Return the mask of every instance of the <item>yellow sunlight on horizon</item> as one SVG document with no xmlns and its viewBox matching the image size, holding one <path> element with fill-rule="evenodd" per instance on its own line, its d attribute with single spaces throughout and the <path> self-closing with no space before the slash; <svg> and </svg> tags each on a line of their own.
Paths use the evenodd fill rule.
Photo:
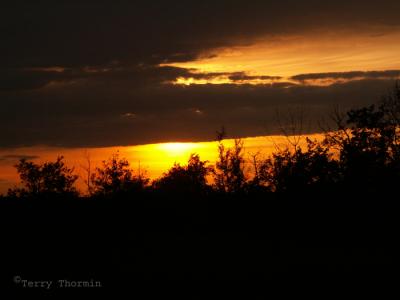
<svg viewBox="0 0 400 300">
<path fill-rule="evenodd" d="M 79 175 L 77 183 L 78 188 L 81 192 L 85 192 L 85 188 L 84 179 L 86 175 L 84 170 L 87 166 L 87 157 L 91 160 L 92 173 L 95 167 L 101 166 L 101 162 L 108 159 L 113 154 L 118 152 L 121 158 L 126 158 L 129 162 L 131 167 L 136 173 L 140 171 L 145 172 L 148 177 L 155 179 L 159 177 L 176 163 L 183 165 L 187 163 L 189 157 L 191 153 L 199 154 L 201 159 L 209 162 L 209 164 L 214 165 L 218 155 L 217 148 L 217 142 L 213 141 L 209 142 L 196 142 L 186 143 L 176 142 L 116 147 L 94 148 L 87 149 L 83 148 L 31 147 L 0 150 L 0 156 L 6 156 L 10 158 L 0 161 L 0 194 L 6 192 L 8 188 L 18 185 L 19 179 L 14 166 L 18 161 L 18 156 L 28 155 L 36 158 L 28 159 L 38 163 L 42 163 L 48 161 L 54 161 L 59 155 L 63 155 L 68 166 L 74 167 L 75 173 Z M 259 159 L 265 159 L 279 147 L 285 147 L 288 141 L 286 137 L 282 136 L 263 136 L 255 137 L 243 138 L 245 159 L 249 160 L 253 154 L 259 153 Z M 227 147 L 233 146 L 234 139 L 226 139 L 223 144 Z M 308 135 L 311 138 L 319 139 L 323 136 L 320 134 Z"/>
</svg>

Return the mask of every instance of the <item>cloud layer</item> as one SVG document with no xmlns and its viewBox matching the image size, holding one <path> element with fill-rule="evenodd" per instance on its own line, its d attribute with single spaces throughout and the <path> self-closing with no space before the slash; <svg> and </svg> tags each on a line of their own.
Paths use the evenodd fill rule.
<svg viewBox="0 0 400 300">
<path fill-rule="evenodd" d="M 82 1 L 75 3 L 68 1 L 26 1 L 4 4 L 0 12 L 0 31 L 2 35 L 2 46 L 0 50 L 0 122 L 1 132 L 0 147 L 28 146 L 42 144 L 56 146 L 98 146 L 125 145 L 156 142 L 212 139 L 221 125 L 225 125 L 233 136 L 249 136 L 277 133 L 276 111 L 294 107 L 305 107 L 314 125 L 310 125 L 310 131 L 318 130 L 317 121 L 337 103 L 346 108 L 373 102 L 386 92 L 400 74 L 398 70 L 384 71 L 331 73 L 294 75 L 290 78 L 282 78 L 273 74 L 257 75 L 240 72 L 212 72 L 200 73 L 195 70 L 159 65 L 176 62 L 187 62 L 213 55 L 217 49 L 240 45 L 250 45 L 260 38 L 282 38 L 288 35 L 300 35 L 311 32 L 347 30 L 376 33 L 398 30 L 400 2 L 387 0 L 371 3 L 363 1 L 336 1 L 332 3 L 317 1 L 287 1 L 218 1 L 200 1 L 196 2 L 170 1 L 162 3 L 151 1 Z M 206 81 L 220 77 L 229 78 L 229 84 L 214 85 L 210 84 L 185 86 L 168 84 L 180 77 Z M 315 80 L 334 80 L 326 87 L 303 84 Z M 339 84 L 333 81 L 347 79 Z M 263 84 L 252 85 L 253 80 Z"/>
</svg>

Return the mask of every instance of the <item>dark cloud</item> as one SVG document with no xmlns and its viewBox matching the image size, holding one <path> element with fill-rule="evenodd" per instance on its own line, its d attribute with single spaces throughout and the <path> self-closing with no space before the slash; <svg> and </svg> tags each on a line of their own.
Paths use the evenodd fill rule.
<svg viewBox="0 0 400 300">
<path fill-rule="evenodd" d="M 39 156 L 29 155 L 22 155 L 18 154 L 18 155 L 13 154 L 9 154 L 7 155 L 1 155 L 0 157 L 0 161 L 12 161 L 24 159 L 27 160 L 31 160 L 39 158 Z"/>
<path fill-rule="evenodd" d="M 21 1 L 4 3 L 0 12 L 0 28 L 2 35 L 2 46 L 0 50 L 0 65 L 4 67 L 44 67 L 61 66 L 65 67 L 100 66 L 113 62 L 136 64 L 141 63 L 155 65 L 163 62 L 192 60 L 208 50 L 224 46 L 250 43 L 256 37 L 263 35 L 276 35 L 302 32 L 315 29 L 328 28 L 333 29 L 400 25 L 398 14 L 400 2 L 396 0 L 370 1 L 351 0 L 328 2 L 312 0 L 299 1 L 295 0 L 273 1 L 214 1 L 208 0 L 191 2 L 174 0 L 174 1 L 38 1 Z"/>
<path fill-rule="evenodd" d="M 157 85 L 164 83 L 173 83 L 178 77 L 211 80 L 223 76 L 229 79 L 233 82 L 244 82 L 257 79 L 264 80 L 277 80 L 283 78 L 278 76 L 254 76 L 248 75 L 244 72 L 236 72 L 232 73 L 226 72 L 218 72 L 200 73 L 193 69 L 189 69 L 166 66 L 161 67 L 155 66 L 127 66 L 123 67 L 111 65 L 108 66 L 98 67 L 68 68 L 16 68 L 0 69 L 0 91 L 10 91 L 12 92 L 25 90 L 40 89 L 52 83 L 61 83 L 70 84 L 81 81 L 95 81 L 99 83 L 110 84 L 125 84 L 129 81 L 131 86 Z"/>
<path fill-rule="evenodd" d="M 215 130 L 224 124 L 232 135 L 256 135 L 277 132 L 273 119 L 275 110 L 297 105 L 305 106 L 315 120 L 337 102 L 346 107 L 373 102 L 390 87 L 393 81 L 377 79 L 383 76 L 364 75 L 368 80 L 324 87 L 310 87 L 288 82 L 278 82 L 261 86 L 227 84 L 223 85 L 177 86 L 165 84 L 179 77 L 191 77 L 197 79 L 210 79 L 220 76 L 228 76 L 232 81 L 267 80 L 279 79 L 266 76 L 254 76 L 243 73 L 197 73 L 193 70 L 170 67 L 159 67 L 160 63 L 188 61 L 207 55 L 213 55 L 211 50 L 234 45 L 248 45 L 261 36 L 277 37 L 288 34 L 300 34 L 317 30 L 330 30 L 351 29 L 368 32 L 371 27 L 391 27 L 400 25 L 400 2 L 396 0 L 376 1 L 318 1 L 314 0 L 250 1 L 95 1 L 15 1 L 2 4 L 0 15 L 1 46 L 0 51 L 0 127 L 1 132 L 0 147 L 28 146 L 41 144 L 56 146 L 95 146 L 124 145 L 162 141 L 213 139 Z"/>
<path fill-rule="evenodd" d="M 301 74 L 297 75 L 291 77 L 292 80 L 303 81 L 309 80 L 328 79 L 350 79 L 361 78 L 365 79 L 388 78 L 396 78 L 400 77 L 400 70 L 388 70 L 384 71 L 360 71 L 342 72 L 320 73 Z"/>
<path fill-rule="evenodd" d="M 99 83 L 104 83 L 115 84 L 119 82 L 123 82 L 130 81 L 131 85 L 139 86 L 153 84 L 158 84 L 166 81 L 170 81 L 182 76 L 197 76 L 196 74 L 192 74 L 191 70 L 180 68 L 171 67 L 139 66 L 127 66 L 121 67 L 110 64 L 100 67 L 65 68 L 14 68 L 0 69 L 0 91 L 12 91 L 37 89 L 42 88 L 51 83 L 60 83 L 71 84 L 82 81 L 87 80 L 95 81 Z M 216 75 L 212 74 L 198 75 L 198 77 L 205 76 L 212 77 Z"/>
<path fill-rule="evenodd" d="M 82 74 L 68 70 L 59 71 L 42 69 L 16 68 L 0 68 L 0 91 L 13 91 L 35 89 L 41 88 L 54 81 L 61 82 L 66 82 L 74 80 L 81 78 Z"/>
<path fill-rule="evenodd" d="M 233 81 L 246 81 L 259 79 L 260 80 L 278 80 L 283 78 L 279 76 L 268 76 L 264 75 L 262 76 L 248 75 L 244 72 L 237 72 L 229 75 L 229 79 L 230 79 Z"/>
<path fill-rule="evenodd" d="M 233 136 L 247 136 L 279 133 L 275 118 L 277 109 L 283 112 L 290 107 L 304 107 L 313 121 L 310 131 L 319 131 L 316 121 L 330 113 L 336 104 L 346 109 L 375 102 L 393 86 L 393 80 L 370 79 L 332 85 L 327 87 L 307 86 L 282 83 L 267 85 L 239 85 L 233 84 L 211 85 L 174 86 L 166 84 L 145 84 L 138 86 L 127 76 L 114 81 L 100 76 L 82 80 L 65 86 L 10 93 L 4 93 L 3 101 L 4 109 L 0 113 L 0 126 L 7 129 L 2 132 L 1 147 L 28 146 L 42 144 L 55 146 L 80 147 L 127 145 L 170 141 L 209 140 L 214 138 L 215 132 L 221 125 L 225 125 Z"/>
</svg>

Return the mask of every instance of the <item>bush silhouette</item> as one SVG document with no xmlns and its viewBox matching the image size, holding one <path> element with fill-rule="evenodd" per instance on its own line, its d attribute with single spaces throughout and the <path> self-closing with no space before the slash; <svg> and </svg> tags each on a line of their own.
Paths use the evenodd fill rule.
<svg viewBox="0 0 400 300">
<path fill-rule="evenodd" d="M 238 193 L 243 192 L 245 187 L 246 181 L 244 170 L 244 163 L 245 161 L 243 153 L 243 148 L 244 144 L 241 139 L 235 139 L 233 148 L 226 148 L 223 143 L 223 139 L 226 135 L 224 127 L 221 132 L 218 132 L 217 140 L 218 142 L 218 159 L 216 163 L 215 168 L 213 171 L 214 177 L 214 184 L 217 191 L 224 193 Z"/>
<path fill-rule="evenodd" d="M 134 175 L 134 171 L 130 167 L 128 160 L 119 157 L 119 153 L 117 152 L 110 157 L 109 159 L 102 162 L 102 167 L 97 167 L 91 179 L 93 186 L 93 194 L 99 196 L 109 196 L 127 193 L 141 192 L 145 189 L 149 182 L 149 179 L 142 174 Z"/>
<path fill-rule="evenodd" d="M 77 180 L 78 176 L 73 174 L 73 168 L 68 168 L 63 161 L 64 157 L 59 155 L 55 162 L 47 162 L 41 165 L 30 162 L 25 159 L 21 159 L 17 165 L 15 166 L 19 175 L 24 188 L 17 188 L 9 190 L 8 194 L 14 196 L 28 196 L 51 195 L 77 195 L 77 191 L 74 186 L 75 181 Z"/>
<path fill-rule="evenodd" d="M 294 191 L 296 192 L 303 191 L 310 188 L 326 188 L 338 181 L 338 162 L 332 159 L 332 155 L 328 148 L 317 142 L 306 138 L 307 146 L 304 151 L 298 145 L 292 152 L 288 147 L 282 150 L 272 154 L 272 157 L 266 160 L 260 167 L 260 182 L 269 187 L 271 191 L 280 192 Z"/>
<path fill-rule="evenodd" d="M 158 190 L 169 193 L 176 193 L 205 195 L 211 190 L 207 183 L 207 177 L 213 169 L 207 165 L 208 161 L 201 161 L 199 155 L 195 154 L 191 154 L 188 161 L 188 164 L 185 166 L 175 163 L 173 167 L 160 178 L 153 182 L 153 187 Z"/>
<path fill-rule="evenodd" d="M 378 106 L 374 105 L 358 109 L 349 110 L 345 118 L 337 119 L 338 130 L 327 134 L 325 141 L 327 145 L 338 149 L 341 175 L 347 188 L 378 191 L 393 187 L 395 183 L 400 179 L 400 154 L 399 131 L 400 121 L 399 117 L 400 109 L 400 90 L 398 84 L 392 93 L 384 98 Z"/>
</svg>

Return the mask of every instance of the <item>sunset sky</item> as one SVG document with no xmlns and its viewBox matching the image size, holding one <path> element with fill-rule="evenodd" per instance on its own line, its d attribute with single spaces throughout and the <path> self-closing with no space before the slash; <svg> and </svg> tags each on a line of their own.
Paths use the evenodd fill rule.
<svg viewBox="0 0 400 300">
<path fill-rule="evenodd" d="M 19 1 L 1 5 L 0 12 L 1 45 L 0 50 L 0 193 L 16 182 L 11 166 L 22 156 L 36 160 L 54 160 L 57 154 L 64 154 L 69 161 L 77 163 L 85 150 L 99 161 L 118 149 L 130 159 L 134 168 L 139 160 L 158 176 L 166 165 L 181 160 L 193 151 L 201 153 L 203 158 L 213 160 L 215 144 L 196 144 L 213 140 L 218 129 L 225 125 L 229 137 L 258 137 L 247 142 L 268 148 L 272 145 L 263 136 L 280 134 L 277 114 L 299 109 L 305 112 L 307 133 L 317 133 L 321 130 L 318 124 L 337 105 L 343 110 L 375 102 L 391 88 L 400 76 L 400 0 L 364 1 L 351 0 L 343 1 L 253 1 L 206 1 L 46 1 Z M 158 144 L 188 142 L 193 144 Z"/>
</svg>

